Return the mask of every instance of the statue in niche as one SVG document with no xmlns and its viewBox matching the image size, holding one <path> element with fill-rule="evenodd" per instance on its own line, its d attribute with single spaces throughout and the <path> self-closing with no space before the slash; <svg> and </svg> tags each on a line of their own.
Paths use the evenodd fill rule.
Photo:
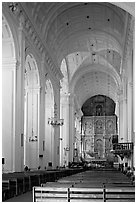
<svg viewBox="0 0 137 204">
<path fill-rule="evenodd" d="M 103 114 L 102 110 L 102 106 L 101 105 L 97 105 L 96 108 L 96 116 L 102 116 Z"/>
</svg>

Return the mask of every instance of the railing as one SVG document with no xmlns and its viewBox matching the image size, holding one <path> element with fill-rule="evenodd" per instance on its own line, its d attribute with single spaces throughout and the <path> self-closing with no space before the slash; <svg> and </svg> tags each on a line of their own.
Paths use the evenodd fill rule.
<svg viewBox="0 0 137 204">
<path fill-rule="evenodd" d="M 124 150 L 132 151 L 133 149 L 133 143 L 116 143 L 118 144 L 113 144 L 113 150 L 118 151 L 120 150 L 121 152 L 121 150 L 126 151 Z"/>
</svg>

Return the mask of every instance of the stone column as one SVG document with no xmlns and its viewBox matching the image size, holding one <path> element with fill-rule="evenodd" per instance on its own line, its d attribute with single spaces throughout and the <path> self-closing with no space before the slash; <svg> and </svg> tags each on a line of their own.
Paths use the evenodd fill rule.
<svg viewBox="0 0 137 204">
<path fill-rule="evenodd" d="M 119 132 L 120 140 L 119 142 L 127 142 L 128 138 L 128 127 L 127 129 L 128 124 L 127 121 L 128 123 L 127 115 L 128 117 L 127 112 L 127 79 L 125 75 L 125 73 L 123 70 L 123 89 L 118 91 L 119 99 L 119 128 L 120 128 Z"/>
<path fill-rule="evenodd" d="M 115 113 L 117 117 L 116 124 L 117 129 L 116 130 L 116 134 L 120 135 L 119 134 L 119 117 L 120 119 L 119 112 L 120 114 L 119 107 L 119 101 L 117 99 L 116 104 L 116 108 Z"/>
<path fill-rule="evenodd" d="M 73 94 L 71 94 L 69 100 L 69 139 L 68 137 L 69 141 L 68 139 L 69 151 L 69 162 L 72 162 L 73 160 L 73 152 L 74 146 L 73 148 L 74 139 L 75 129 L 74 118 L 75 120 L 74 115 L 74 109 L 75 111 L 74 106 L 74 98 Z"/>
<path fill-rule="evenodd" d="M 13 170 L 18 172 L 23 170 L 24 168 L 24 149 L 22 145 L 21 144 L 21 137 L 23 137 L 24 129 L 24 77 L 25 59 L 25 36 L 23 32 L 24 20 L 24 18 L 21 14 L 19 21 L 20 19 L 20 24 L 18 30 L 19 48 L 20 55 L 19 62 L 17 65 L 16 78 L 16 96 L 15 115 L 15 134 L 14 141 L 13 141 L 15 145 L 14 148 L 14 166 Z"/>
<path fill-rule="evenodd" d="M 47 164 L 46 165 L 45 150 L 45 141 L 46 143 L 45 138 L 45 81 L 46 81 L 44 73 L 45 68 L 44 59 L 42 59 L 41 67 L 43 75 L 41 75 L 41 85 L 39 93 L 40 94 L 39 99 L 40 97 L 39 106 L 39 114 L 40 112 L 39 117 L 39 155 L 43 155 L 43 157 L 39 157 L 39 166 L 41 166 L 41 169 L 44 169 Z"/>
<path fill-rule="evenodd" d="M 127 119 L 128 117 L 128 141 L 130 142 L 132 138 L 133 130 L 132 131 L 133 117 L 133 57 L 132 59 L 133 55 L 132 54 L 128 57 L 127 64 L 127 69 L 126 73 L 128 77 L 127 92 L 127 103 L 128 115 Z"/>
<path fill-rule="evenodd" d="M 133 52 L 130 53 L 132 54 L 128 57 L 127 64 L 127 74 L 128 78 L 127 91 L 127 102 L 128 118 L 127 116 L 128 120 L 128 142 L 133 142 L 133 137 L 134 133 L 133 129 L 134 117 L 133 119 L 134 112 L 133 107 L 134 109 L 133 104 L 134 106 L 133 101 L 133 65 L 134 67 L 133 62 Z M 133 167 L 133 155 L 130 156 L 132 157 L 128 159 L 129 166 Z"/>
<path fill-rule="evenodd" d="M 122 94 L 119 94 L 119 138 L 118 142 L 121 143 L 119 142 L 124 142 L 124 138 L 123 127 L 124 126 L 123 121 L 123 101 Z"/>
<path fill-rule="evenodd" d="M 61 112 L 60 118 L 63 119 L 64 119 L 64 125 L 60 127 L 60 165 L 62 166 L 68 164 L 68 159 L 66 149 L 68 143 L 67 142 L 67 141 L 69 137 L 69 96 L 64 94 L 61 97 L 61 102 L 60 109 L 61 107 L 60 114 Z"/>
<path fill-rule="evenodd" d="M 59 163 L 60 155 L 59 157 L 60 149 L 60 126 L 55 126 L 54 129 L 54 165 L 53 163 L 55 169 L 58 165 L 59 167 L 60 161 Z M 57 85 L 55 90 L 54 88 L 54 116 L 55 118 L 60 119 L 60 87 L 57 87 Z"/>
</svg>

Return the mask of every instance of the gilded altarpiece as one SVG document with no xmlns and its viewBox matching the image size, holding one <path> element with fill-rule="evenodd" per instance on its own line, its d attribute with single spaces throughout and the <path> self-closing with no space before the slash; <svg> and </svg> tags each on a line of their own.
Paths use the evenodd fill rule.
<svg viewBox="0 0 137 204">
<path fill-rule="evenodd" d="M 112 155 L 110 150 L 112 149 L 112 136 L 116 134 L 117 134 L 117 128 L 116 117 L 115 115 L 113 116 L 87 116 L 83 117 L 82 124 L 84 132 L 83 139 L 82 138 L 83 146 L 83 150 L 85 158 L 85 159 L 90 160 L 111 160 Z"/>
</svg>

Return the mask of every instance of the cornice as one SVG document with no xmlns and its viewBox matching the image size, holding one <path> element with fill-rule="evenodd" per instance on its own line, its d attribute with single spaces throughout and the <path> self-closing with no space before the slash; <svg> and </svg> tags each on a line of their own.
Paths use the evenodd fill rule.
<svg viewBox="0 0 137 204">
<path fill-rule="evenodd" d="M 56 65 L 51 56 L 46 48 L 45 44 L 41 38 L 40 35 L 35 27 L 32 23 L 21 4 L 19 3 L 14 3 L 16 8 L 14 9 L 16 10 L 11 10 L 9 6 L 13 3 L 7 3 L 7 4 L 9 8 L 9 12 L 11 12 L 15 18 L 16 15 L 16 19 L 18 19 L 20 26 L 21 27 L 23 28 L 23 31 L 26 35 L 30 39 L 37 50 L 39 52 L 40 52 L 42 56 L 44 52 L 44 54 L 46 63 L 48 66 L 50 70 L 54 76 L 58 80 L 62 79 L 63 77 L 62 73 L 57 65 Z"/>
</svg>

